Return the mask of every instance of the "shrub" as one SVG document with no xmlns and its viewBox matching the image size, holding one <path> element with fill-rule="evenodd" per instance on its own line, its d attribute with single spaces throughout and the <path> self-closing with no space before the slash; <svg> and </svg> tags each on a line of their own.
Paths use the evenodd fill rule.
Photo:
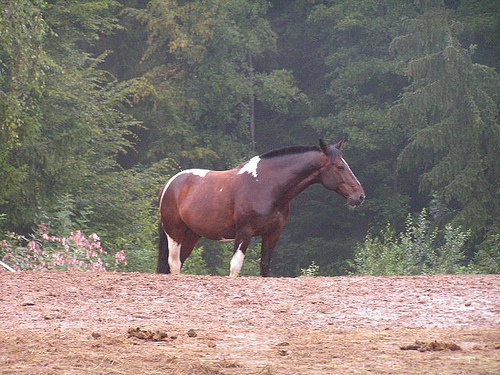
<svg viewBox="0 0 500 375">
<path fill-rule="evenodd" d="M 316 265 L 315 261 L 312 261 L 308 268 L 302 269 L 301 270 L 301 276 L 313 277 L 319 275 L 319 267 L 320 266 Z"/>
<path fill-rule="evenodd" d="M 105 271 L 109 269 L 118 269 L 127 264 L 123 250 L 118 252 L 112 256 L 103 250 L 99 237 L 94 233 L 87 237 L 80 231 L 72 232 L 67 236 L 60 237 L 49 234 L 46 225 L 42 224 L 38 228 L 37 232 L 29 238 L 15 233 L 8 233 L 0 243 L 0 258 L 16 270 L 70 270 L 93 271 Z"/>
<path fill-rule="evenodd" d="M 431 230 L 425 208 L 416 219 L 409 215 L 406 222 L 406 231 L 397 235 L 389 224 L 379 237 L 368 234 L 364 242 L 355 249 L 355 264 L 356 272 L 365 275 L 413 275 L 427 273 L 462 273 L 467 270 L 462 264 L 465 258 L 464 253 L 464 246 L 470 235 L 469 231 L 464 231 L 460 228 L 455 228 L 448 223 L 445 227 L 441 237 L 437 229 Z"/>
<path fill-rule="evenodd" d="M 493 274 L 500 274 L 500 234 L 494 234 L 489 236 L 485 243 L 481 245 L 480 249 L 474 257 L 470 266 L 469 267 L 470 271 L 474 273 Z"/>
</svg>

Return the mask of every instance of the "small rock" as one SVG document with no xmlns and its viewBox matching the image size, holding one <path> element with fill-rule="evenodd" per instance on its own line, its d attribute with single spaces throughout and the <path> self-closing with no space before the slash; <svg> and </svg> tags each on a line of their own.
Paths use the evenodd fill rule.
<svg viewBox="0 0 500 375">
<path fill-rule="evenodd" d="M 91 333 L 91 336 L 95 339 L 102 337 L 100 336 L 102 335 L 98 332 L 95 331 Z"/>
<path fill-rule="evenodd" d="M 191 337 L 197 337 L 197 334 L 195 330 L 194 329 L 190 329 L 187 333 L 188 336 Z"/>
</svg>

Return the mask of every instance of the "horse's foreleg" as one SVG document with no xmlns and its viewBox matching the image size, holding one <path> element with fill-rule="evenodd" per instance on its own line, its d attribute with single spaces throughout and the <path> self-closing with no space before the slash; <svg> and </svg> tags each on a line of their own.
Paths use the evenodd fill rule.
<svg viewBox="0 0 500 375">
<path fill-rule="evenodd" d="M 269 275 L 270 265 L 271 256 L 274 249 L 280 236 L 281 230 L 278 230 L 270 234 L 262 236 L 263 243 L 262 241 L 261 259 L 260 268 L 261 276 L 266 277 Z"/>
<path fill-rule="evenodd" d="M 237 277 L 241 270 L 245 256 L 246 251 L 248 246 L 250 242 L 251 236 L 244 236 L 242 237 L 238 236 L 235 240 L 233 256 L 230 263 L 230 277 Z"/>
</svg>

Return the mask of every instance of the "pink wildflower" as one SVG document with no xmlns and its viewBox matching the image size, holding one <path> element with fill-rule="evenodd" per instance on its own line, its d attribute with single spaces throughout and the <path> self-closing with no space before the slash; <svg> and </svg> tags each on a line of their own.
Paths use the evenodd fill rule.
<svg viewBox="0 0 500 375">
<path fill-rule="evenodd" d="M 121 262 L 123 262 L 125 266 L 126 265 L 128 264 L 126 260 L 125 253 L 124 255 L 124 250 L 120 251 L 115 254 L 115 264 L 117 265 Z"/>
<path fill-rule="evenodd" d="M 36 249 L 36 242 L 34 241 L 30 241 L 28 244 L 28 246 L 31 251 L 35 251 Z"/>
</svg>

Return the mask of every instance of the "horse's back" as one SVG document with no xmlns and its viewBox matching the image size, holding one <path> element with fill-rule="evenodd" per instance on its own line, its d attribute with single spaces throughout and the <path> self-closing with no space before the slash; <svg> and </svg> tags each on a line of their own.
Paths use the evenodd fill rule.
<svg viewBox="0 0 500 375">
<path fill-rule="evenodd" d="M 182 172 L 171 178 L 164 188 L 160 203 L 162 218 L 168 227 L 170 221 L 181 221 L 188 227 L 200 236 L 218 240 L 224 238 L 228 239 L 234 236 L 234 186 L 236 173 L 232 170 L 224 171 L 193 170 L 196 172 L 190 170 Z"/>
</svg>

